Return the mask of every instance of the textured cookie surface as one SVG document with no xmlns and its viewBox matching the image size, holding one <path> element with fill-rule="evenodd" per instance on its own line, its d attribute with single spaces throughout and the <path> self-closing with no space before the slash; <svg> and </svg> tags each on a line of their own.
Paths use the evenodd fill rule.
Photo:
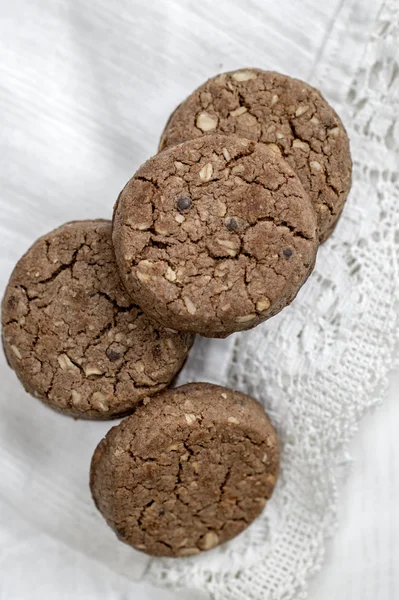
<svg viewBox="0 0 399 600">
<path fill-rule="evenodd" d="M 333 230 L 342 210 L 351 185 L 351 161 L 348 137 L 339 117 L 318 91 L 302 81 L 276 73 L 253 69 L 245 69 L 215 76 L 199 88 L 176 109 L 169 120 L 161 139 L 160 149 L 209 133 L 234 134 L 254 140 L 276 145 L 282 154 L 298 175 L 311 197 L 318 216 L 320 240 L 324 241 Z"/>
<path fill-rule="evenodd" d="M 148 315 L 163 326 L 213 337 L 224 337 L 235 331 L 248 329 L 275 314 L 291 302 L 313 267 L 318 244 L 315 215 L 311 203 L 298 178 L 286 162 L 268 146 L 232 136 L 215 135 L 202 137 L 168 149 L 147 161 L 123 189 L 115 206 L 113 236 L 115 253 L 126 289 Z"/>
<path fill-rule="evenodd" d="M 98 220 L 68 223 L 39 239 L 17 263 L 6 290 L 2 306 L 3 344 L 10 365 L 15 371 L 26 389 L 52 407 L 70 415 L 83 418 L 106 419 L 130 412 L 143 397 L 157 393 L 167 385 L 182 366 L 192 340 L 190 336 L 157 331 L 142 312 L 126 294 L 119 277 L 112 246 L 110 222 Z"/>
<path fill-rule="evenodd" d="M 179 557 L 194 555 L 229 540 L 247 527 L 259 514 L 272 494 L 278 472 L 279 458 L 279 446 L 273 427 L 260 404 L 246 395 L 215 385 L 200 383 L 187 385 L 161 393 L 111 430 L 98 446 L 93 456 L 91 468 L 91 488 L 96 505 L 121 540 L 151 555 Z"/>
</svg>

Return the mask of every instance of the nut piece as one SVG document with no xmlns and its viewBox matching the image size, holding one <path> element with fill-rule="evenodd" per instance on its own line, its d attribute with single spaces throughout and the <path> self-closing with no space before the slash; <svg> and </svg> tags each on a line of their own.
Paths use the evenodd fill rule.
<svg viewBox="0 0 399 600">
<path fill-rule="evenodd" d="M 237 248 L 236 243 L 233 241 L 229 240 L 225 240 L 217 238 L 216 240 L 218 243 L 220 245 L 226 248 L 235 249 Z"/>
<path fill-rule="evenodd" d="M 79 405 L 82 399 L 82 395 L 74 389 L 72 389 L 71 392 L 72 403 L 75 405 Z"/>
<path fill-rule="evenodd" d="M 213 172 L 213 167 L 211 163 L 207 163 L 207 164 L 203 166 L 199 173 L 199 176 L 202 181 L 206 182 L 210 180 L 212 176 Z"/>
<path fill-rule="evenodd" d="M 240 70 L 242 71 L 237 71 L 230 76 L 236 81 L 240 82 L 249 80 L 254 79 L 258 76 L 255 72 L 248 70 Z"/>
<path fill-rule="evenodd" d="M 262 510 L 264 510 L 262 509 L 266 506 L 266 502 L 267 503 L 265 498 L 258 498 L 256 499 L 258 503 Z"/>
<path fill-rule="evenodd" d="M 166 229 L 162 227 L 162 223 L 155 223 L 154 228 L 156 233 L 157 233 L 160 235 L 167 235 L 168 233 L 167 229 Z"/>
<path fill-rule="evenodd" d="M 235 320 L 235 322 L 239 323 L 243 323 L 247 322 L 256 318 L 256 314 L 255 313 L 251 313 L 246 315 L 237 317 Z"/>
<path fill-rule="evenodd" d="M 217 238 L 216 241 L 219 245 L 223 247 L 230 256 L 235 256 L 237 253 L 239 249 L 235 241 L 229 240 L 225 240 Z"/>
<path fill-rule="evenodd" d="M 271 105 L 272 105 L 276 104 L 279 100 L 279 96 L 275 94 L 272 97 L 271 101 Z"/>
<path fill-rule="evenodd" d="M 186 413 L 185 416 L 186 421 L 188 425 L 192 425 L 196 420 L 196 415 L 192 413 Z"/>
<path fill-rule="evenodd" d="M 222 150 L 223 155 L 226 161 L 230 161 L 231 160 L 231 156 L 228 150 L 224 147 Z"/>
<path fill-rule="evenodd" d="M 188 314 L 194 315 L 197 311 L 196 307 L 195 306 L 192 301 L 188 297 L 184 296 L 183 298 L 183 302 L 184 302 L 188 312 L 190 313 Z"/>
<path fill-rule="evenodd" d="M 321 164 L 317 161 L 310 161 L 309 166 L 310 164 L 311 169 L 317 171 L 321 171 L 322 169 L 322 168 Z"/>
<path fill-rule="evenodd" d="M 213 531 L 208 531 L 204 536 L 201 541 L 201 548 L 204 550 L 208 550 L 217 546 L 219 542 L 219 538 L 217 534 Z"/>
<path fill-rule="evenodd" d="M 292 147 L 297 148 L 299 148 L 306 151 L 309 150 L 309 145 L 305 142 L 302 141 L 298 139 L 294 139 L 292 145 Z"/>
<path fill-rule="evenodd" d="M 215 130 L 217 126 L 218 122 L 218 118 L 215 116 L 213 116 L 206 112 L 202 112 L 197 116 L 196 121 L 196 127 L 203 131 L 203 132 Z"/>
<path fill-rule="evenodd" d="M 68 354 L 60 354 L 57 358 L 57 360 L 61 369 L 67 371 L 77 371 L 79 370 L 77 366 L 73 363 L 67 355 Z"/>
<path fill-rule="evenodd" d="M 198 548 L 194 547 L 195 548 L 183 548 L 178 551 L 177 555 L 181 557 L 186 557 L 190 556 L 197 555 L 201 552 L 200 551 Z"/>
<path fill-rule="evenodd" d="M 261 312 L 267 310 L 271 305 L 270 300 L 267 298 L 263 298 L 256 303 L 256 310 L 260 311 Z"/>
<path fill-rule="evenodd" d="M 271 143 L 267 144 L 268 147 L 274 154 L 281 155 L 281 150 L 279 146 L 273 143 Z"/>
<path fill-rule="evenodd" d="M 152 261 L 144 259 L 145 260 L 141 260 L 138 264 L 138 268 L 141 269 L 147 267 L 151 268 L 153 265 Z"/>
<path fill-rule="evenodd" d="M 228 263 L 226 262 L 222 262 L 217 264 L 214 270 L 214 276 L 217 277 L 222 277 L 227 274 L 225 272 L 227 268 L 228 270 Z"/>
<path fill-rule="evenodd" d="M 232 416 L 229 416 L 231 417 L 227 417 L 229 418 L 227 419 L 229 423 L 235 424 L 239 424 L 240 423 L 239 420 Z"/>
<path fill-rule="evenodd" d="M 138 270 L 136 274 L 138 279 L 142 282 L 146 282 L 150 280 L 152 278 L 146 273 L 144 273 Z"/>
<path fill-rule="evenodd" d="M 184 163 L 183 163 L 179 161 L 174 161 L 174 165 L 177 171 L 179 171 L 183 169 L 184 169 L 185 166 Z"/>
<path fill-rule="evenodd" d="M 22 356 L 19 350 L 15 345 L 11 345 L 11 349 L 15 356 L 20 360 L 22 359 Z"/>
<path fill-rule="evenodd" d="M 230 116 L 234 117 L 239 116 L 243 114 L 248 111 L 247 107 L 243 106 L 241 106 L 236 109 L 232 111 L 230 111 Z"/>
<path fill-rule="evenodd" d="M 96 367 L 86 366 L 84 369 L 85 374 L 87 377 L 91 375 L 100 375 L 104 372 L 103 371 Z"/>
<path fill-rule="evenodd" d="M 176 280 L 176 273 L 169 265 L 166 271 L 165 276 L 165 277 L 168 281 L 173 282 Z"/>
<path fill-rule="evenodd" d="M 302 115 L 308 111 L 309 110 L 309 106 L 308 106 L 303 105 L 298 107 L 295 113 L 295 116 L 298 117 Z"/>
<path fill-rule="evenodd" d="M 179 223 L 181 224 L 182 223 L 186 220 L 185 219 L 184 215 L 180 214 L 176 214 L 178 215 L 175 215 L 175 220 Z"/>
<path fill-rule="evenodd" d="M 137 361 L 134 366 L 137 372 L 142 373 L 145 371 L 145 366 L 143 362 L 141 361 Z"/>
<path fill-rule="evenodd" d="M 262 463 L 266 463 L 268 459 L 268 456 L 266 452 L 265 452 L 262 459 Z"/>
<path fill-rule="evenodd" d="M 105 396 L 102 393 L 97 391 L 92 394 L 92 403 L 95 408 L 103 411 L 106 412 L 109 410 L 109 406 Z"/>
<path fill-rule="evenodd" d="M 176 349 L 176 347 L 172 339 L 168 338 L 166 341 L 166 344 L 170 350 L 175 351 Z"/>
<path fill-rule="evenodd" d="M 227 207 L 225 203 L 224 203 L 220 200 L 219 200 L 215 202 L 214 207 L 215 212 L 218 216 L 222 217 L 226 214 L 227 210 Z"/>
<path fill-rule="evenodd" d="M 338 127 L 334 127 L 328 131 L 328 134 L 333 136 L 336 137 L 338 136 L 340 132 L 340 128 Z"/>
</svg>

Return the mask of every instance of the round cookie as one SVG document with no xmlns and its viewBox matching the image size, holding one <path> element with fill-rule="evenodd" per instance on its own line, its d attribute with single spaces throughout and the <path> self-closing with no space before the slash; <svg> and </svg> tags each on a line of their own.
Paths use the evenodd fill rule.
<svg viewBox="0 0 399 600">
<path fill-rule="evenodd" d="M 209 337 L 225 337 L 234 332 L 251 328 L 277 313 L 292 301 L 313 268 L 318 244 L 316 220 L 311 203 L 298 178 L 281 156 L 266 145 L 233 136 L 214 135 L 200 137 L 164 151 L 147 161 L 137 172 L 122 191 L 115 206 L 113 230 L 113 242 L 122 280 L 130 295 L 154 321 L 176 330 L 197 333 Z"/>
<path fill-rule="evenodd" d="M 210 79 L 178 106 L 167 123 L 160 142 L 160 150 L 208 133 L 234 134 L 254 140 L 275 145 L 300 178 L 305 189 L 310 195 L 317 213 L 320 239 L 321 243 L 331 234 L 341 213 L 351 186 L 351 175 L 352 165 L 348 137 L 341 120 L 319 91 L 302 81 L 283 75 L 258 69 L 245 69 L 222 74 Z"/>
<path fill-rule="evenodd" d="M 199 554 L 229 540 L 245 529 L 260 513 L 273 492 L 279 468 L 279 446 L 276 434 L 261 405 L 253 398 L 226 388 L 206 383 L 196 383 L 163 392 L 111 430 L 96 448 L 92 459 L 90 483 L 93 497 L 98 509 L 122 541 L 150 555 L 180 557 Z"/>
<path fill-rule="evenodd" d="M 148 319 L 126 294 L 118 274 L 111 239 L 111 225 L 109 221 L 98 220 L 68 223 L 40 238 L 19 261 L 12 274 L 3 299 L 2 308 L 3 343 L 7 358 L 26 390 L 53 408 L 75 417 L 105 419 L 129 414 L 143 398 L 158 392 L 168 385 L 182 366 L 192 342 L 191 335 L 156 331 Z"/>
</svg>

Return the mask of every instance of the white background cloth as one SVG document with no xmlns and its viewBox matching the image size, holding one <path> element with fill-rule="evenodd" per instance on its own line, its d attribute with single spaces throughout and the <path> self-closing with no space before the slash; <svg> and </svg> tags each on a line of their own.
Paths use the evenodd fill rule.
<svg viewBox="0 0 399 600">
<path fill-rule="evenodd" d="M 306 598 L 308 577 L 322 566 L 325 536 L 334 530 L 338 468 L 347 462 L 348 443 L 362 414 L 383 394 L 397 336 L 393 298 L 397 297 L 397 258 L 394 245 L 399 231 L 397 169 L 398 60 L 396 43 L 399 23 L 397 3 L 368 0 L 282 0 L 156 1 L 2 0 L 0 26 L 0 173 L 1 243 L 0 283 L 3 288 L 15 262 L 35 238 L 67 220 L 110 216 L 117 193 L 139 165 L 155 151 L 162 127 L 176 104 L 208 77 L 219 71 L 248 66 L 279 70 L 317 84 L 341 114 L 351 134 L 355 163 L 354 190 L 336 234 L 320 251 L 315 272 L 293 306 L 255 331 L 221 341 L 198 341 L 180 380 L 201 379 L 234 385 L 259 397 L 271 414 L 284 442 L 282 480 L 266 513 L 245 534 L 221 550 L 183 561 L 153 561 L 117 542 L 92 505 L 86 476 L 92 451 L 111 424 L 78 422 L 59 416 L 25 394 L 1 358 L 0 423 L 0 600 L 63 598 L 117 600 L 187 598 L 261 599 Z M 399 580 L 392 567 L 399 558 L 398 514 L 394 507 L 398 481 L 395 477 L 395 405 L 391 402 L 378 417 L 368 418 L 352 448 L 357 460 L 341 501 L 341 528 L 329 550 L 329 565 L 310 586 L 309 598 L 392 599 L 399 595 Z M 162 591 L 149 588 L 148 580 L 163 586 Z M 165 591 L 180 584 L 191 590 Z"/>
</svg>

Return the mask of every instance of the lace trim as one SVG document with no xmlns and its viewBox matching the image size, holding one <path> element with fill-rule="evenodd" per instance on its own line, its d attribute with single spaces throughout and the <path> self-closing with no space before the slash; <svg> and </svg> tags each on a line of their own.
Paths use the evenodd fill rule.
<svg viewBox="0 0 399 600">
<path fill-rule="evenodd" d="M 336 522 L 337 480 L 347 462 L 348 444 L 362 416 L 381 401 L 387 387 L 387 375 L 393 364 L 395 345 L 398 339 L 396 310 L 393 301 L 398 293 L 399 223 L 399 47 L 399 8 L 394 1 L 386 1 L 379 12 L 375 6 L 366 18 L 375 18 L 375 27 L 345 100 L 354 161 L 354 182 L 350 200 L 334 236 L 321 248 L 314 273 L 294 304 L 274 319 L 250 332 L 236 336 L 226 383 L 260 399 L 276 425 L 282 440 L 282 473 L 276 492 L 263 515 L 245 532 L 226 546 L 199 557 L 182 561 L 154 560 L 149 563 L 147 574 L 152 581 L 166 585 L 204 588 L 216 599 L 268 598 L 301 600 L 307 596 L 307 580 L 322 564 L 326 536 L 333 532 Z M 348 54 L 347 41 L 342 42 L 342 34 L 359 5 L 357 1 L 342 7 L 326 46 L 327 67 L 315 66 L 313 77 L 333 94 L 339 80 L 342 101 L 343 82 L 350 80 L 364 50 L 357 44 L 355 54 Z M 349 69 L 345 65 L 348 55 L 354 58 Z M 364 19 L 356 25 L 364 31 Z"/>
</svg>

